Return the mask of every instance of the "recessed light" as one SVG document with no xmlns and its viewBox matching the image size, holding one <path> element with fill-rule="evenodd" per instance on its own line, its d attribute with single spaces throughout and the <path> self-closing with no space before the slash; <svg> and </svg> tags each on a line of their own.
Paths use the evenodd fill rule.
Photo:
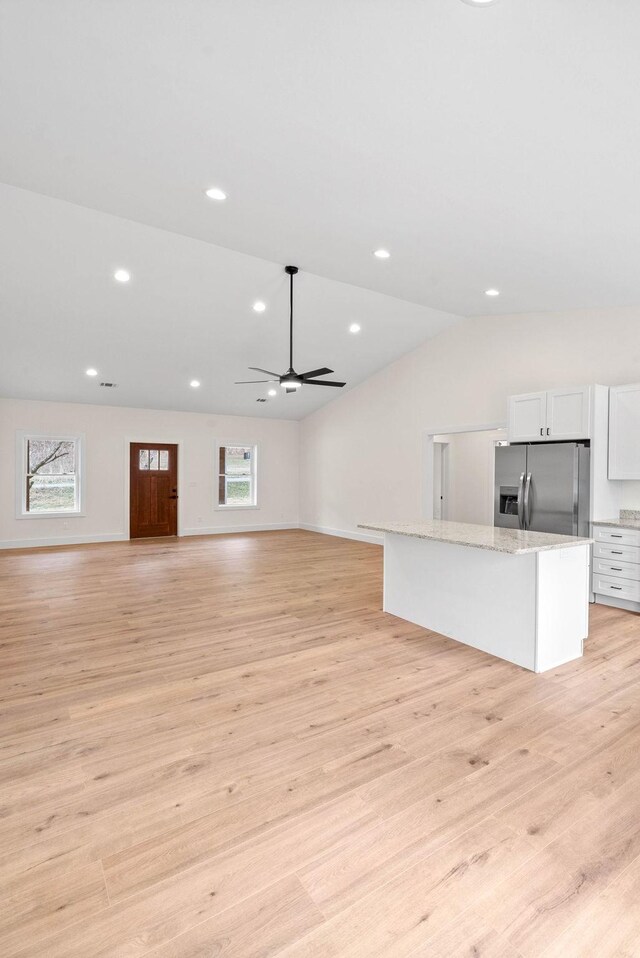
<svg viewBox="0 0 640 958">
<path fill-rule="evenodd" d="M 124 283 L 128 282 L 130 279 L 130 274 L 127 270 L 123 269 L 117 269 L 114 273 L 114 279 L 119 282 Z"/>
<path fill-rule="evenodd" d="M 361 328 L 361 326 L 357 323 L 352 323 L 349 327 L 349 332 L 353 334 L 360 332 Z"/>
<path fill-rule="evenodd" d="M 193 388 L 198 388 L 200 385 L 200 381 L 199 381 L 195 379 L 191 381 L 190 382 L 190 386 Z"/>
<path fill-rule="evenodd" d="M 268 391 L 268 395 L 272 397 L 276 396 L 277 394 L 277 390 L 273 389 L 269 389 Z"/>
<path fill-rule="evenodd" d="M 258 313 L 263 313 L 266 309 L 266 304 L 261 301 L 256 301 L 253 305 L 253 310 Z"/>
<path fill-rule="evenodd" d="M 216 187 L 212 187 L 205 191 L 207 197 L 213 200 L 219 201 L 223 201 L 227 198 L 227 194 L 221 189 Z"/>
<path fill-rule="evenodd" d="M 496 297 L 500 295 L 500 291 L 494 288 L 490 288 L 486 290 L 485 291 L 485 295 L 491 297 Z"/>
<path fill-rule="evenodd" d="M 95 377 L 98 373 L 96 369 L 94 368 L 88 368 L 86 371 L 86 375 L 91 377 Z"/>
<path fill-rule="evenodd" d="M 487 6 L 490 4 L 495 2 L 495 0 L 464 0 L 462 1 L 472 6 Z"/>
<path fill-rule="evenodd" d="M 390 258 L 390 252 L 385 249 L 376 249 L 373 254 L 376 258 L 381 259 L 386 259 Z"/>
</svg>

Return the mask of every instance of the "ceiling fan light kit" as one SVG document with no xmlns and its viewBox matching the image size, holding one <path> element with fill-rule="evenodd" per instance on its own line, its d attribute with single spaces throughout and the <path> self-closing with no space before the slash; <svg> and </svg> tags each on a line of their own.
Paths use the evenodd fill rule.
<svg viewBox="0 0 640 958">
<path fill-rule="evenodd" d="M 280 382 L 281 387 L 289 389 L 296 389 L 301 387 L 302 383 L 295 374 L 288 373 L 281 377 Z"/>
<path fill-rule="evenodd" d="M 329 375 L 334 371 L 326 367 L 319 368 L 300 374 L 295 371 L 293 364 L 293 287 L 294 276 L 299 272 L 298 267 L 289 265 L 284 268 L 290 279 L 290 284 L 289 367 L 285 374 L 281 374 L 258 367 L 248 367 L 253 371 L 264 373 L 272 378 L 265 380 L 239 381 L 234 384 L 259 384 L 277 381 L 286 393 L 294 393 L 304 384 L 336 387 L 341 388 L 347 384 L 343 382 L 323 380 L 315 377 Z"/>
</svg>

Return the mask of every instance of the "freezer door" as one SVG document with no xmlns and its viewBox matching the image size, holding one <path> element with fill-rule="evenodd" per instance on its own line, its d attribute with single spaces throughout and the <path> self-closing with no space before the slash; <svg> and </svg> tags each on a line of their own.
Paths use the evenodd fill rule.
<svg viewBox="0 0 640 958">
<path fill-rule="evenodd" d="M 532 445 L 528 447 L 525 487 L 525 518 L 527 529 L 563 535 L 578 535 L 579 455 L 579 446 L 575 443 L 555 443 L 557 444 Z"/>
<path fill-rule="evenodd" d="M 527 453 L 527 445 L 513 445 L 509 446 L 497 446 L 495 452 L 494 525 L 507 528 L 524 528 L 524 506 L 523 489 L 526 469 Z"/>
</svg>

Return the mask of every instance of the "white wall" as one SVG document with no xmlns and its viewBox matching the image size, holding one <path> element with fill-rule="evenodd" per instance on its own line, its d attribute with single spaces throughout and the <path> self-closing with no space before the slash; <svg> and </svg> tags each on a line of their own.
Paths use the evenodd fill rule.
<svg viewBox="0 0 640 958">
<path fill-rule="evenodd" d="M 627 509 L 640 510 L 640 481 L 624 481 L 620 483 L 622 490 L 620 500 L 620 509 Z"/>
<path fill-rule="evenodd" d="M 445 515 L 447 520 L 488 525 L 493 525 L 494 500 L 495 442 L 506 439 L 506 432 L 494 430 L 441 435 L 437 436 L 437 440 L 447 443 L 448 451 L 446 467 L 447 471 Z"/>
<path fill-rule="evenodd" d="M 128 460 L 127 440 L 179 442 L 179 532 L 185 535 L 245 528 L 286 527 L 298 525 L 298 422 L 65 403 L 56 403 L 0 399 L 0 547 L 124 538 L 128 536 L 125 482 Z M 55 518 L 16 518 L 15 436 L 18 429 L 36 433 L 85 434 L 86 490 L 86 516 Z M 216 509 L 215 440 L 259 443 L 258 476 L 258 509 L 224 511 Z"/>
<path fill-rule="evenodd" d="M 472 319 L 442 333 L 311 416 L 301 423 L 301 522 L 309 527 L 350 532 L 362 521 L 411 519 L 422 515 L 424 431 L 443 432 L 452 427 L 506 421 L 506 396 L 556 386 L 596 383 L 610 385 L 640 380 L 640 308 L 628 308 L 612 311 L 578 311 Z M 625 487 L 624 507 L 640 507 L 640 485 Z"/>
</svg>

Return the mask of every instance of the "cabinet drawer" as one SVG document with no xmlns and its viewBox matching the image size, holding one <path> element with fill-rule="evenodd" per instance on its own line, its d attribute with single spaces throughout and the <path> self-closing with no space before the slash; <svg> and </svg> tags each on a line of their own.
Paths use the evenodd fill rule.
<svg viewBox="0 0 640 958">
<path fill-rule="evenodd" d="M 596 542 L 605 542 L 622 544 L 640 546 L 640 530 L 635 530 L 613 527 L 593 526 L 593 537 Z"/>
<path fill-rule="evenodd" d="M 593 574 L 593 591 L 598 594 L 604 594 L 623 599 L 636 602 L 640 601 L 640 581 L 635 581 L 616 578 L 609 576 Z"/>
<path fill-rule="evenodd" d="M 640 581 L 640 564 L 596 557 L 594 557 L 593 566 L 593 572 L 597 575 L 604 575 L 608 577 L 623 578 L 623 579 Z"/>
<path fill-rule="evenodd" d="M 603 543 L 596 540 L 594 547 L 594 557 L 598 558 L 609 559 L 618 562 L 622 561 L 633 563 L 640 563 L 640 548 L 628 545 Z"/>
</svg>

